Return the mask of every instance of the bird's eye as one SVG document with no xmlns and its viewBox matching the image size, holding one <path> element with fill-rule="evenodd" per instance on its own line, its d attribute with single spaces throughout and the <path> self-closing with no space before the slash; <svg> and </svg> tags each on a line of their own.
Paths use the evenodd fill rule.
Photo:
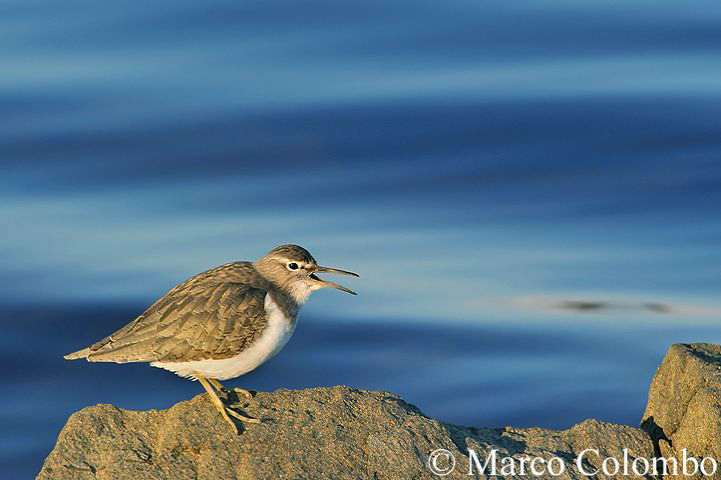
<svg viewBox="0 0 721 480">
<path fill-rule="evenodd" d="M 298 268 L 298 264 L 293 262 L 291 263 L 289 263 L 287 267 L 291 270 L 297 270 Z"/>
</svg>

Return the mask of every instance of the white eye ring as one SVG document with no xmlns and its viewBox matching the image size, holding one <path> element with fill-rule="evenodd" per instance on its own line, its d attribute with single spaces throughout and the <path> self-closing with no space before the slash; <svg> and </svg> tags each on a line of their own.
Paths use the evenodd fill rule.
<svg viewBox="0 0 721 480">
<path fill-rule="evenodd" d="M 297 263 L 293 262 L 292 262 L 288 264 L 287 267 L 290 270 L 297 270 L 299 267 Z"/>
</svg>

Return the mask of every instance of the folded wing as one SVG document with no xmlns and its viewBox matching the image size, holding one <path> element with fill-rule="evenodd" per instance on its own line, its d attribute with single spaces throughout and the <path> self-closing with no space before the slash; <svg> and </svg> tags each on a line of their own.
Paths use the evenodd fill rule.
<svg viewBox="0 0 721 480">
<path fill-rule="evenodd" d="M 266 291 L 241 283 L 225 282 L 212 285 L 204 285 L 200 288 L 185 288 L 175 289 L 159 300 L 131 323 L 87 348 L 66 356 L 67 359 L 84 358 L 92 362 L 177 362 L 199 360 L 210 358 L 219 359 L 232 357 L 256 340 L 262 333 L 268 321 L 264 307 Z"/>
</svg>

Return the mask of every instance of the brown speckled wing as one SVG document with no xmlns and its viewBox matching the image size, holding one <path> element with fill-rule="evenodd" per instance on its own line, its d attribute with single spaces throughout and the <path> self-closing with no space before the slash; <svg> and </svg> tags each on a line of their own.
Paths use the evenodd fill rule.
<svg viewBox="0 0 721 480">
<path fill-rule="evenodd" d="M 267 325 L 267 318 L 264 306 L 266 290 L 244 282 L 212 281 L 224 277 L 216 275 L 208 276 L 206 272 L 180 285 L 159 300 L 135 320 L 120 330 L 91 346 L 88 361 L 135 362 L 180 362 L 212 358 L 219 359 L 232 357 L 247 347 L 259 337 Z"/>
</svg>

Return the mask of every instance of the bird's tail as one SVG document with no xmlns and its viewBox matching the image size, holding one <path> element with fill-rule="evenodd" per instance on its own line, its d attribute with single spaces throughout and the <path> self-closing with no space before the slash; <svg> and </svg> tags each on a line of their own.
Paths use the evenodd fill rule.
<svg viewBox="0 0 721 480">
<path fill-rule="evenodd" d="M 86 358 L 90 354 L 90 350 L 89 348 L 85 348 L 78 351 L 65 355 L 64 358 L 67 360 L 73 360 L 77 359 Z"/>
</svg>

